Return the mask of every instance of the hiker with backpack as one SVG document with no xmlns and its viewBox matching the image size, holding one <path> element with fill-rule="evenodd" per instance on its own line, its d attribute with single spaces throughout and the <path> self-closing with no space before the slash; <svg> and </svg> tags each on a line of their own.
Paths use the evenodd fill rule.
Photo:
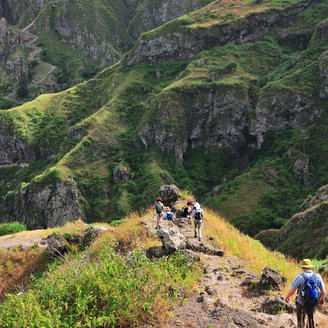
<svg viewBox="0 0 328 328">
<path fill-rule="evenodd" d="M 161 197 L 157 197 L 155 206 L 156 216 L 156 225 L 155 229 L 158 229 L 161 223 L 163 215 L 164 205 L 162 202 L 162 198 Z"/>
<path fill-rule="evenodd" d="M 167 208 L 163 214 L 163 216 L 164 220 L 171 221 L 173 222 L 175 219 L 175 213 L 169 208 Z"/>
<path fill-rule="evenodd" d="M 303 270 L 303 273 L 298 275 L 293 282 L 291 288 L 285 297 L 285 301 L 289 302 L 290 298 L 295 292 L 297 290 L 296 306 L 297 316 L 297 328 L 301 328 L 305 327 L 305 316 L 308 316 L 309 325 L 307 327 L 311 328 L 315 328 L 314 319 L 314 315 L 315 309 L 317 304 L 323 304 L 325 300 L 326 293 L 325 288 L 322 277 L 318 274 L 312 271 L 313 267 L 312 263 L 310 259 L 302 259 L 301 266 Z"/>
<path fill-rule="evenodd" d="M 181 211 L 181 216 L 184 218 L 191 218 L 191 216 L 193 208 L 193 203 L 190 201 L 188 201 L 186 205 L 186 206 L 183 207 Z"/>
<path fill-rule="evenodd" d="M 194 221 L 194 237 L 201 241 L 202 235 L 202 224 L 204 217 L 204 212 L 201 208 L 199 203 L 198 202 L 194 204 L 194 209 L 192 212 L 192 217 Z"/>
</svg>

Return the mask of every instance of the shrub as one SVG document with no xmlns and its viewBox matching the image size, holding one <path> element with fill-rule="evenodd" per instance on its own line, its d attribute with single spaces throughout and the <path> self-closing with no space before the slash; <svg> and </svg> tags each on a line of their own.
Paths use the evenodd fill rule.
<svg viewBox="0 0 328 328">
<path fill-rule="evenodd" d="M 13 222 L 9 223 L 6 223 L 0 224 L 0 236 L 2 236 L 15 233 L 26 230 L 26 226 L 25 225 L 18 222 Z"/>
</svg>

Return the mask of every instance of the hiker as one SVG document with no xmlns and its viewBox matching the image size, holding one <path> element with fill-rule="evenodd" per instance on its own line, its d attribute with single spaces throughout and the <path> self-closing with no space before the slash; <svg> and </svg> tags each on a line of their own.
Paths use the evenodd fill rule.
<svg viewBox="0 0 328 328">
<path fill-rule="evenodd" d="M 182 209 L 182 217 L 186 218 L 190 218 L 191 216 L 191 215 L 193 208 L 193 203 L 190 201 L 188 201 L 186 205 Z"/>
<path fill-rule="evenodd" d="M 197 238 L 198 236 L 198 240 L 201 241 L 202 236 L 201 232 L 202 228 L 202 224 L 204 217 L 204 212 L 201 208 L 199 203 L 198 202 L 194 204 L 194 209 L 192 212 L 192 217 L 194 221 L 194 237 Z"/>
<path fill-rule="evenodd" d="M 285 297 L 285 301 L 289 302 L 290 298 L 295 292 L 297 290 L 296 306 L 297 316 L 297 328 L 301 328 L 305 327 L 305 316 L 308 315 L 309 324 L 307 327 L 311 328 L 315 328 L 314 319 L 314 314 L 317 303 L 323 304 L 325 300 L 326 293 L 324 284 L 322 278 L 319 274 L 312 272 L 313 267 L 312 263 L 310 259 L 302 259 L 301 266 L 303 270 L 303 273 L 298 275 L 293 282 L 291 288 Z"/>
<path fill-rule="evenodd" d="M 156 216 L 156 228 L 154 229 L 158 229 L 161 223 L 163 215 L 163 212 L 164 206 L 162 202 L 162 198 L 161 197 L 157 197 L 155 206 Z"/>
<path fill-rule="evenodd" d="M 175 214 L 172 209 L 167 208 L 163 214 L 163 216 L 164 220 L 173 221 L 175 220 Z"/>
</svg>

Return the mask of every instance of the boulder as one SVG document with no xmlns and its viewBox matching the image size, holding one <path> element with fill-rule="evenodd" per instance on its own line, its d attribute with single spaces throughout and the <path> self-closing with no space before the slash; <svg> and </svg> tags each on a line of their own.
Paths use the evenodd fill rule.
<svg viewBox="0 0 328 328">
<path fill-rule="evenodd" d="M 90 245 L 90 244 L 97 238 L 98 234 L 103 230 L 95 227 L 89 227 L 85 232 L 82 237 L 82 245 L 86 247 Z"/>
<path fill-rule="evenodd" d="M 286 278 L 282 276 L 279 272 L 273 269 L 265 267 L 264 269 L 259 282 L 258 284 L 258 288 L 264 290 L 280 290 L 281 286 L 284 285 L 287 280 Z"/>
<path fill-rule="evenodd" d="M 162 185 L 159 190 L 158 194 L 162 197 L 163 201 L 164 204 L 171 207 L 178 199 L 180 196 L 180 192 L 179 188 L 175 185 Z"/>
<path fill-rule="evenodd" d="M 151 247 L 146 250 L 146 254 L 147 258 L 151 260 L 160 258 L 164 256 L 165 254 L 165 249 L 161 246 L 154 246 L 156 247 Z"/>
<path fill-rule="evenodd" d="M 29 185 L 25 188 L 14 194 L 13 199 L 13 204 L 14 212 L 12 216 L 12 220 L 17 220 L 24 223 L 29 229 L 42 228 L 46 228 L 58 226 L 63 226 L 65 223 L 73 221 L 83 217 L 82 209 L 81 209 L 79 201 L 79 192 L 76 184 L 74 180 L 69 180 L 65 181 L 59 181 L 44 185 L 35 183 Z M 11 206 L 10 199 L 8 199 L 8 207 Z M 0 211 L 0 217 L 2 216 L 1 209 Z"/>
<path fill-rule="evenodd" d="M 279 297 L 272 296 L 267 298 L 266 298 L 258 310 L 265 313 L 275 315 L 280 313 L 283 312 L 293 313 L 294 309 L 292 305 L 284 301 L 283 298 Z"/>
<path fill-rule="evenodd" d="M 186 240 L 185 236 L 180 233 L 180 229 L 178 227 L 174 226 L 173 226 L 169 228 L 162 226 L 157 230 L 157 235 L 161 240 L 166 253 L 167 254 L 171 254 L 177 251 L 183 250 L 186 249 Z"/>
<path fill-rule="evenodd" d="M 67 242 L 64 238 L 53 233 L 42 240 L 41 242 L 47 245 L 47 249 L 48 253 L 55 257 L 62 257 L 67 251 Z"/>
<path fill-rule="evenodd" d="M 113 180 L 115 184 L 116 184 L 127 181 L 130 179 L 130 175 L 129 170 L 126 166 L 116 166 L 113 171 Z"/>
<path fill-rule="evenodd" d="M 307 185 L 309 184 L 309 157 L 305 154 L 301 152 L 294 149 L 289 149 L 288 152 L 289 159 L 291 160 L 293 166 L 293 170 L 295 178 L 301 182 L 302 184 Z"/>
</svg>

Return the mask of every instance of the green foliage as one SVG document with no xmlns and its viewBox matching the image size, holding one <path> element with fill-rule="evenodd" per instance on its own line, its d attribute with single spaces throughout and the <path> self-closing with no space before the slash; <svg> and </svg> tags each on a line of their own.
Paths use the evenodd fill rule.
<svg viewBox="0 0 328 328">
<path fill-rule="evenodd" d="M 9 223 L 1 223 L 0 226 L 0 236 L 2 236 L 16 233 L 21 231 L 25 231 L 26 230 L 26 226 L 25 225 L 18 222 L 13 222 Z"/>
<path fill-rule="evenodd" d="M 174 299 L 178 298 L 186 288 L 199 277 L 200 272 L 196 270 L 193 264 L 186 261 L 185 257 L 179 254 L 151 262 L 138 251 L 131 254 L 127 259 L 113 251 L 111 247 L 106 245 L 94 260 L 89 260 L 83 256 L 70 260 L 58 267 L 55 267 L 42 277 L 34 282 L 34 287 L 21 296 L 10 294 L 0 306 L 0 327 L 14 327 L 18 328 L 47 327 L 132 327 L 143 324 L 156 323 L 158 319 L 165 317 L 165 313 L 174 303 Z"/>
<path fill-rule="evenodd" d="M 16 104 L 17 103 L 13 100 L 6 98 L 4 98 L 0 97 L 0 110 L 7 109 L 9 109 L 15 106 Z"/>
</svg>

